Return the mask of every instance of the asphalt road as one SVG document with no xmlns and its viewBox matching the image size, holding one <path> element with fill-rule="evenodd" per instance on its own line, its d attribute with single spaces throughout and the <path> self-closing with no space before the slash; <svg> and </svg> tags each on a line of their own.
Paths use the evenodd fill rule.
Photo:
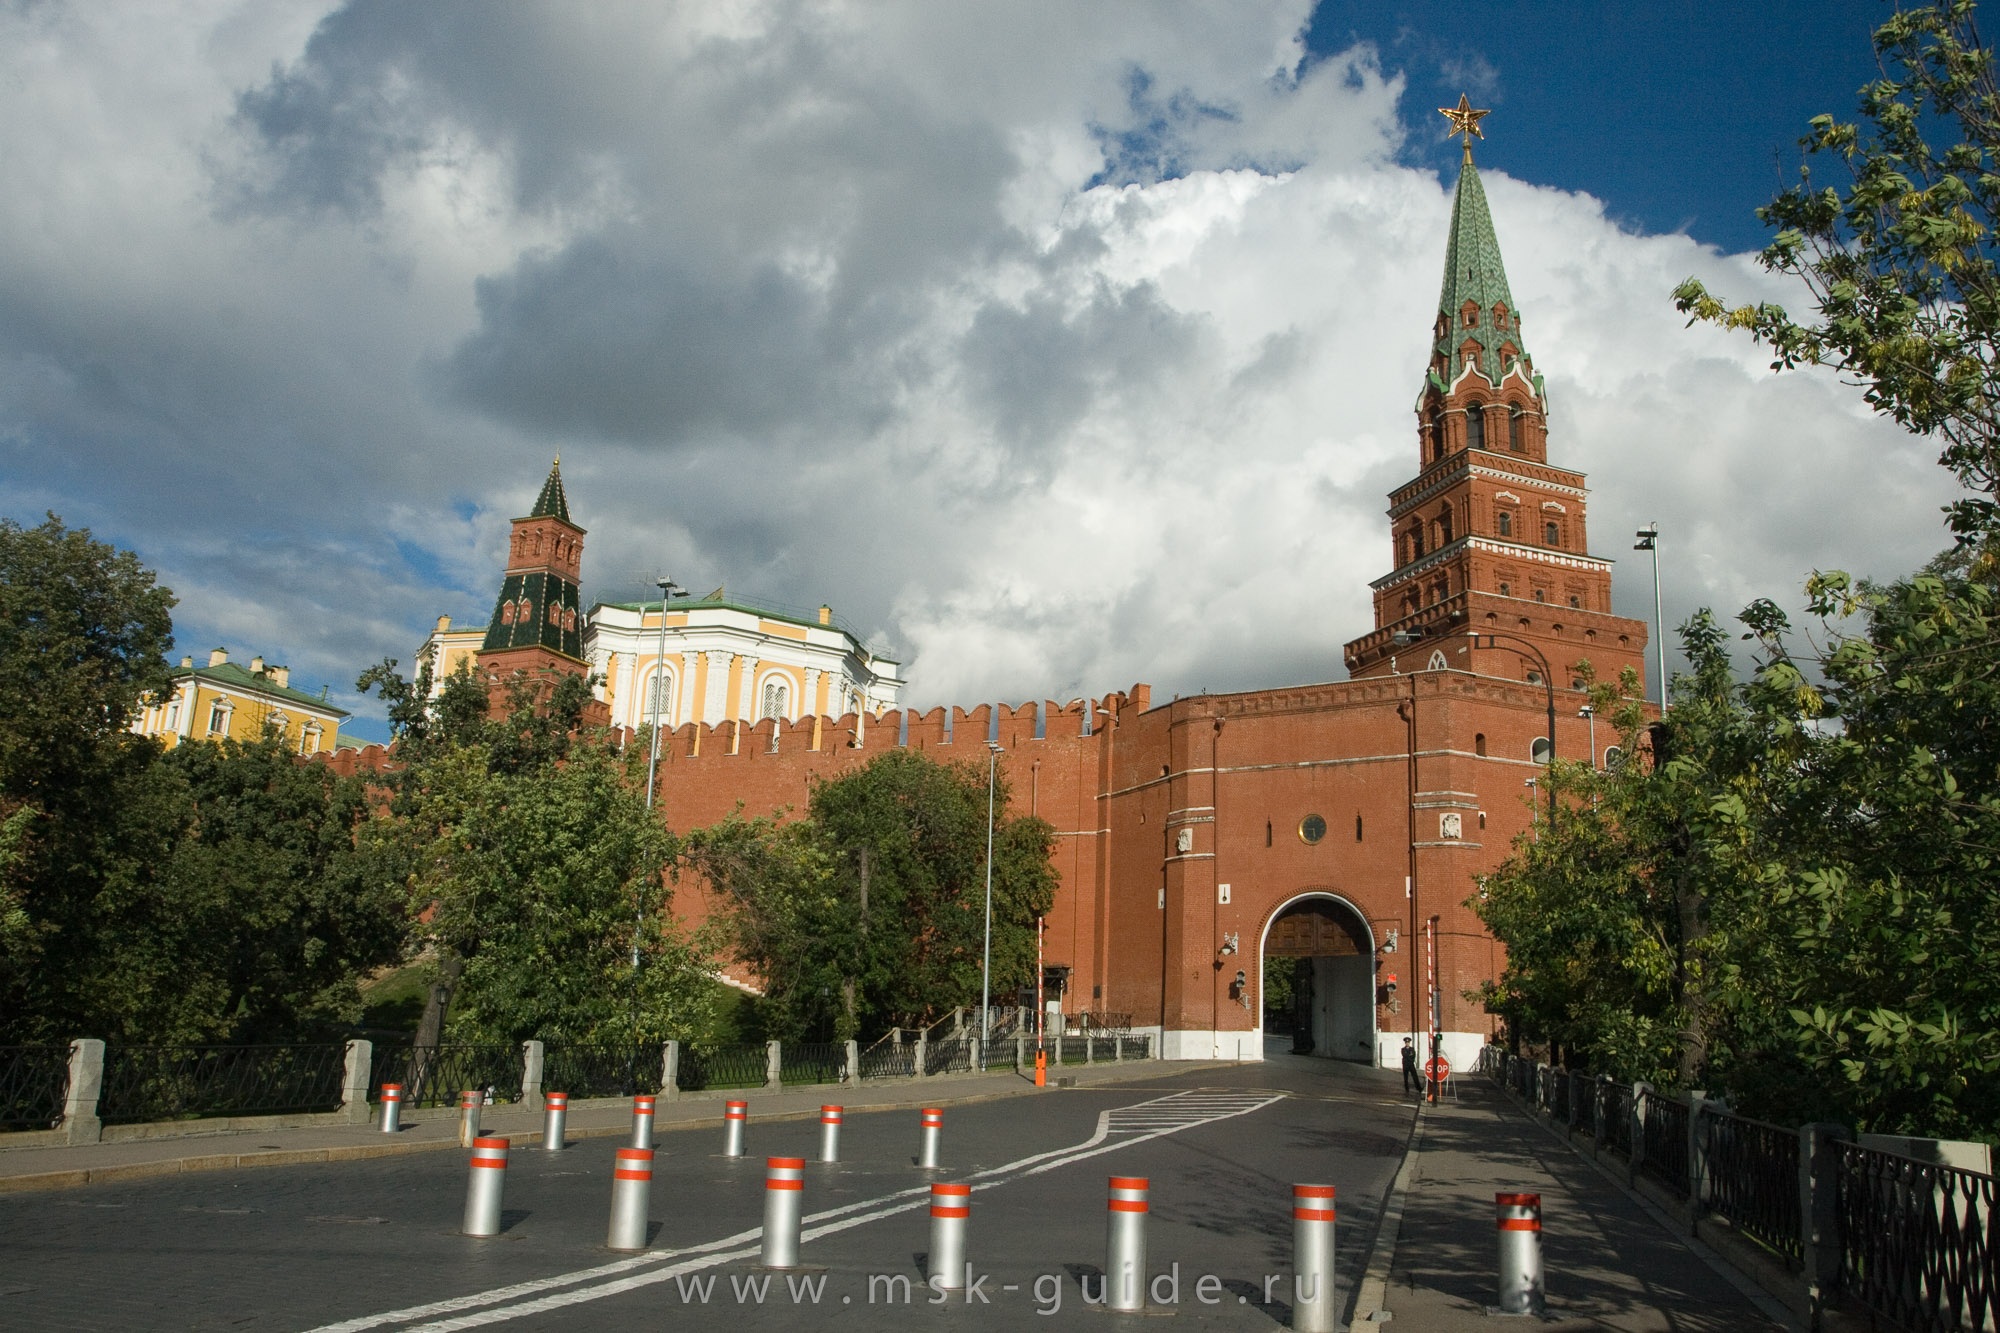
<svg viewBox="0 0 2000 1333">
<path fill-rule="evenodd" d="M 917 1170 L 915 1111 L 848 1112 L 840 1165 L 817 1165 L 815 1121 L 756 1124 L 754 1096 L 747 1159 L 722 1159 L 717 1129 L 662 1133 L 651 1200 L 652 1249 L 633 1257 L 604 1250 L 614 1139 L 586 1141 L 557 1154 L 517 1146 L 507 1173 L 504 1235 L 480 1241 L 458 1235 L 467 1169 L 462 1153 L 440 1152 L 353 1162 L 168 1176 L 118 1185 L 0 1196 L 0 1327 L 38 1330 L 252 1329 L 572 1329 L 584 1325 L 733 1330 L 928 1327 L 941 1317 L 982 1329 L 1106 1319 L 1082 1299 L 1101 1290 L 1107 1175 L 1150 1177 L 1149 1268 L 1180 1283 L 1154 1283 L 1179 1325 L 1239 1329 L 1282 1327 L 1290 1317 L 1291 1184 L 1329 1182 L 1339 1190 L 1338 1298 L 1348 1301 L 1412 1121 L 1391 1074 L 1325 1062 L 1290 1059 L 1123 1083 L 949 1108 L 941 1172 Z M 967 1255 L 985 1282 L 976 1295 L 939 1296 L 924 1286 L 931 1178 L 974 1183 Z M 764 1156 L 806 1156 L 804 1269 L 777 1275 L 757 1267 Z"/>
</svg>

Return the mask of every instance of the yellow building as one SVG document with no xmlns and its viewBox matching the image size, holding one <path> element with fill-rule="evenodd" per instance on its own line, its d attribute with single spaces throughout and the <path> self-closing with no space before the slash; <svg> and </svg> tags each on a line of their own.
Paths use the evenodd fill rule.
<svg viewBox="0 0 2000 1333">
<path fill-rule="evenodd" d="M 172 684 L 166 698 L 141 708 L 130 728 L 141 735 L 156 736 L 169 749 L 185 740 L 232 738 L 244 743 L 275 734 L 294 753 L 306 755 L 336 749 L 339 724 L 351 714 L 326 702 L 323 690 L 319 697 L 289 688 L 289 667 L 266 664 L 261 656 L 252 658 L 247 667 L 230 662 L 225 648 L 212 650 L 207 666 L 197 668 L 188 656 L 171 672 Z"/>
<path fill-rule="evenodd" d="M 454 629 L 450 615 L 439 615 L 433 633 L 419 650 L 418 666 L 428 662 L 431 673 L 429 697 L 436 698 L 441 692 L 447 680 L 465 663 L 477 666 L 477 657 L 487 633 L 487 627 L 482 623 Z"/>
</svg>

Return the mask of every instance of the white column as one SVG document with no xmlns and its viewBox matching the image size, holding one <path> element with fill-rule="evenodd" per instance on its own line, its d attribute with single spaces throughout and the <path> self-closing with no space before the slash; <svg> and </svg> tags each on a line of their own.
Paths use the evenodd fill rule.
<svg viewBox="0 0 2000 1333">
<path fill-rule="evenodd" d="M 694 720 L 697 703 L 688 697 L 696 679 L 699 653 L 689 650 L 681 653 L 682 668 L 673 698 L 669 702 L 667 713 L 671 725 L 677 726 L 682 720 Z"/>
<path fill-rule="evenodd" d="M 812 716 L 818 712 L 818 684 L 822 673 L 818 668 L 808 667 L 803 669 L 804 696 L 799 702 L 795 715 L 801 717 Z"/>
<path fill-rule="evenodd" d="M 756 675 L 760 663 L 758 658 L 747 655 L 741 658 L 741 676 L 737 716 L 745 721 L 746 726 L 758 717 L 758 705 Z"/>
<path fill-rule="evenodd" d="M 708 675 L 703 708 L 703 721 L 711 725 L 719 723 L 728 717 L 728 673 L 732 654 L 726 650 L 708 650 L 707 655 L 707 667 Z"/>
</svg>

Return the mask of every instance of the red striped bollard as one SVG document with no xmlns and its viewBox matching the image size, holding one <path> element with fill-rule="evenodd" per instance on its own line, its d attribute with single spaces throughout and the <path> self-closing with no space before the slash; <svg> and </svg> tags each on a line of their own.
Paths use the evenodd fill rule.
<svg viewBox="0 0 2000 1333">
<path fill-rule="evenodd" d="M 836 1163 L 839 1159 L 839 1139 L 844 1116 L 844 1108 L 836 1105 L 823 1105 L 820 1109 L 820 1123 L 819 1160 L 823 1163 Z"/>
<path fill-rule="evenodd" d="M 489 1237 L 499 1234 L 501 1227 L 501 1207 L 510 1140 L 504 1137 L 480 1137 L 473 1142 L 462 1233 L 476 1237 Z"/>
<path fill-rule="evenodd" d="M 484 1099 L 483 1091 L 479 1089 L 463 1090 L 460 1099 L 461 1117 L 459 1132 L 461 1146 L 470 1148 L 475 1140 L 480 1137 L 480 1122 Z"/>
<path fill-rule="evenodd" d="M 649 1095 L 635 1095 L 633 1103 L 633 1126 L 631 1147 L 639 1149 L 651 1149 L 654 1144 L 654 1134 L 656 1099 Z"/>
<path fill-rule="evenodd" d="M 1145 1281 L 1147 1265 L 1145 1224 L 1148 1211 L 1149 1182 L 1146 1177 L 1109 1177 L 1105 1298 L 1108 1309 L 1122 1311 L 1141 1311 L 1145 1305 Z"/>
<path fill-rule="evenodd" d="M 547 1151 L 561 1151 L 565 1146 L 567 1093 L 547 1093 L 545 1105 L 545 1124 L 541 1147 Z"/>
<path fill-rule="evenodd" d="M 741 1157 L 745 1155 L 744 1141 L 747 1116 L 747 1102 L 733 1100 L 725 1102 L 725 1134 L 724 1155 L 730 1157 Z"/>
<path fill-rule="evenodd" d="M 768 1158 L 762 1245 L 762 1265 L 768 1268 L 784 1269 L 797 1267 L 801 1225 L 804 1158 Z"/>
<path fill-rule="evenodd" d="M 1335 1261 L 1335 1188 L 1330 1185 L 1294 1184 L 1293 1205 L 1295 1254 L 1294 1269 L 1294 1294 L 1292 1328 L 1299 1333 L 1336 1333 L 1339 1308 L 1334 1299 Z"/>
<path fill-rule="evenodd" d="M 969 1209 L 970 1185 L 935 1183 L 931 1185 L 931 1223 L 928 1268 L 932 1286 L 950 1290 L 962 1290 L 970 1271 L 966 1243 Z"/>
<path fill-rule="evenodd" d="M 616 1150 L 607 1248 L 615 1250 L 643 1250 L 646 1246 L 649 1211 L 649 1197 L 654 1151 L 650 1148 L 627 1147 Z"/>
<path fill-rule="evenodd" d="M 937 1169 L 939 1165 L 939 1154 L 943 1121 L 943 1111 L 939 1108 L 925 1108 L 921 1112 L 920 1146 L 918 1166 L 923 1169 Z"/>
<path fill-rule="evenodd" d="M 1541 1314 L 1545 1308 L 1541 1248 L 1541 1207 L 1539 1193 L 1496 1193 L 1496 1222 L 1498 1237 L 1498 1303 L 1495 1308 L 1501 1314 Z"/>
<path fill-rule="evenodd" d="M 399 1132 L 403 1089 L 401 1085 L 384 1083 L 380 1090 L 380 1104 L 381 1112 L 380 1131 L 386 1133 L 393 1134 Z"/>
</svg>

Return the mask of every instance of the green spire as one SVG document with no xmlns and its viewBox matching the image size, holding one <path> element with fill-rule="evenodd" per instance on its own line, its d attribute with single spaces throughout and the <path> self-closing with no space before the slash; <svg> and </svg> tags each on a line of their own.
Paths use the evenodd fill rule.
<svg viewBox="0 0 2000 1333">
<path fill-rule="evenodd" d="M 572 523 L 560 474 L 560 459 L 558 455 L 529 517 L 555 517 L 566 523 Z"/>
<path fill-rule="evenodd" d="M 1496 385 L 1515 359 L 1527 359 L 1495 232 L 1478 172 L 1471 160 L 1469 142 L 1457 184 L 1439 304 L 1439 332 L 1433 348 L 1433 367 L 1442 362 L 1443 388 L 1455 383 L 1465 367 L 1461 352 L 1469 340 L 1479 345 L 1477 368 Z M 1504 307 L 1505 327 L 1496 326 L 1496 307 Z M 1471 326 L 1465 320 L 1468 302 L 1475 308 Z"/>
</svg>

